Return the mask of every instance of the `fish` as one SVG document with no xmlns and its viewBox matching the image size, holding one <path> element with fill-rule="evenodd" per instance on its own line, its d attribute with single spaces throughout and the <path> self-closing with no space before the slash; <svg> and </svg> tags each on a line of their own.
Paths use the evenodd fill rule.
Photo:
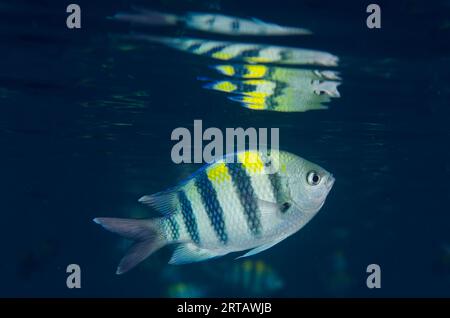
<svg viewBox="0 0 450 318">
<path fill-rule="evenodd" d="M 255 65 L 249 64 L 247 65 L 216 65 L 211 67 L 220 73 L 229 77 L 237 78 L 240 80 L 216 80 L 200 77 L 198 78 L 209 82 L 202 87 L 209 89 L 229 93 L 229 99 L 238 102 L 245 107 L 254 110 L 265 110 L 283 112 L 302 112 L 310 110 L 326 109 L 329 107 L 323 104 L 330 102 L 331 98 L 339 98 L 340 94 L 337 88 L 340 83 L 340 78 L 337 72 L 326 70 L 295 69 L 275 66 Z"/>
<path fill-rule="evenodd" d="M 254 110 L 262 110 L 284 112 L 303 112 L 311 110 L 319 110 L 329 108 L 324 103 L 330 102 L 331 98 L 336 98 L 341 96 L 337 90 L 338 82 L 323 81 L 306 78 L 296 78 L 291 81 L 276 81 L 260 79 L 256 79 L 240 81 L 220 80 L 211 80 L 205 79 L 210 82 L 202 86 L 203 88 L 228 93 L 232 95 L 227 98 L 239 103 L 246 108 Z"/>
<path fill-rule="evenodd" d="M 184 37 L 171 37 L 155 36 L 137 33 L 129 35 L 123 36 L 123 38 L 162 44 L 175 49 L 197 55 L 210 57 L 217 60 L 228 61 L 238 61 L 253 64 L 260 64 L 273 63 L 291 65 L 307 65 L 338 66 L 339 58 L 331 53 L 309 49 L 270 45 L 251 43 L 245 43 L 229 41 L 216 41 L 203 39 Z"/>
<path fill-rule="evenodd" d="M 247 150 L 226 155 L 203 167 L 173 188 L 155 194 L 142 196 L 138 201 L 161 212 L 163 216 L 150 219 L 127 219 L 104 217 L 96 217 L 93 221 L 107 230 L 135 241 L 119 264 L 116 273 L 120 274 L 125 273 L 159 249 L 168 245 L 177 245 L 169 263 L 176 265 L 204 261 L 236 252 L 246 251 L 240 258 L 255 255 L 272 247 L 298 231 L 315 216 L 322 206 L 335 181 L 331 173 L 319 166 L 296 155 L 284 151 L 271 149 L 270 151 Z"/>
<path fill-rule="evenodd" d="M 309 30 L 304 28 L 283 26 L 274 23 L 270 23 L 254 18 L 248 19 L 219 14 L 199 12 L 188 12 L 183 15 L 170 14 L 147 9 L 137 8 L 133 13 L 123 12 L 115 14 L 112 18 L 115 20 L 129 22 L 142 25 L 175 26 L 182 26 L 186 28 L 204 32 L 226 35 L 239 36 L 243 35 L 250 36 L 274 36 L 297 35 L 307 35 L 313 33 Z"/>
</svg>

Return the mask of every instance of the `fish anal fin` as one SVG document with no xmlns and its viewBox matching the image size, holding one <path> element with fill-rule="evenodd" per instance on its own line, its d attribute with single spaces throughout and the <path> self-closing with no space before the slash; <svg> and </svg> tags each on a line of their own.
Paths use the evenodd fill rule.
<svg viewBox="0 0 450 318">
<path fill-rule="evenodd" d="M 178 246 L 174 252 L 169 262 L 169 264 L 177 265 L 203 261 L 220 256 L 225 255 L 222 253 L 218 253 L 215 251 L 210 250 L 201 248 L 192 243 L 183 243 Z"/>
</svg>

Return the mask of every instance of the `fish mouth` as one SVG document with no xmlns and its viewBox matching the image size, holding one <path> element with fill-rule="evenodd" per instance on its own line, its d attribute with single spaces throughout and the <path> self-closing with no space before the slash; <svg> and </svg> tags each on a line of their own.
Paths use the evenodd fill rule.
<svg viewBox="0 0 450 318">
<path fill-rule="evenodd" d="M 328 191 L 330 191 L 333 186 L 335 182 L 335 179 L 331 173 L 327 179 L 326 184 L 327 185 L 325 185 Z"/>
</svg>

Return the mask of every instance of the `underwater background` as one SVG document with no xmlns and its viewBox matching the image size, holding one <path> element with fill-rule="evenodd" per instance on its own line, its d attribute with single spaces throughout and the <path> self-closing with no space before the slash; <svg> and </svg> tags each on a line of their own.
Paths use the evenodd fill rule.
<svg viewBox="0 0 450 318">
<path fill-rule="evenodd" d="M 0 106 L 1 228 L 0 297 L 450 297 L 450 142 L 450 1 L 203 1 L 186 0 L 124 1 L 99 1 L 1 0 L 0 5 Z M 138 198 L 173 186 L 199 168 L 199 164 L 174 164 L 171 159 L 171 132 L 178 127 L 193 128 L 193 119 L 201 119 L 204 127 L 280 127 L 280 149 L 294 153 L 322 166 L 334 174 L 336 182 L 324 206 L 311 222 L 294 235 L 269 250 L 247 259 L 234 260 L 235 254 L 211 261 L 180 266 L 167 265 L 172 249 L 160 250 L 127 274 L 115 276 L 115 268 L 126 247 L 126 242 L 100 228 L 91 221 L 96 216 L 133 217 L 152 217 L 157 213 L 138 203 Z M 256 18 L 284 25 L 306 27 L 314 33 L 308 36 L 258 37 L 235 37 L 202 33 L 184 28 L 151 27 L 146 30 L 149 34 L 176 37 L 185 36 L 306 48 L 329 52 L 339 57 L 339 66 L 330 68 L 340 75 L 339 96 L 328 103 L 328 109 L 299 112 L 260 111 L 246 108 L 227 98 L 225 93 L 202 89 L 202 77 L 219 78 L 212 59 L 172 49 L 160 44 L 126 40 L 120 36 L 134 31 L 132 25 L 107 19 L 117 12 L 129 11 L 134 5 L 170 12 L 198 11 Z M 82 14 L 82 29 L 68 29 L 66 8 L 72 1 L 80 5 Z M 381 5 L 381 29 L 368 29 L 366 7 L 372 2 Z M 77 263 L 81 269 L 81 289 L 67 289 L 66 266 Z M 368 289 L 366 267 L 374 263 L 381 266 L 381 289 Z"/>
</svg>

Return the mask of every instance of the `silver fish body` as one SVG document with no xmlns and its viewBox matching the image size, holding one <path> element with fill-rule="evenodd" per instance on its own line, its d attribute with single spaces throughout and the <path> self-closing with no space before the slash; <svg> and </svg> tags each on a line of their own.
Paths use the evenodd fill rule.
<svg viewBox="0 0 450 318">
<path fill-rule="evenodd" d="M 107 229 L 137 241 L 119 265 L 118 274 L 127 271 L 159 248 L 169 244 L 178 244 L 169 264 L 181 264 L 202 261 L 234 252 L 249 250 L 243 257 L 254 255 L 271 247 L 298 231 L 319 211 L 334 183 L 334 177 L 322 168 L 293 154 L 281 151 L 272 151 L 268 154 L 255 151 L 244 151 L 225 157 L 201 169 L 190 178 L 173 189 L 143 197 L 139 201 L 155 208 L 163 213 L 163 217 L 149 220 L 136 220 L 105 218 L 98 218 L 94 220 Z"/>
</svg>

